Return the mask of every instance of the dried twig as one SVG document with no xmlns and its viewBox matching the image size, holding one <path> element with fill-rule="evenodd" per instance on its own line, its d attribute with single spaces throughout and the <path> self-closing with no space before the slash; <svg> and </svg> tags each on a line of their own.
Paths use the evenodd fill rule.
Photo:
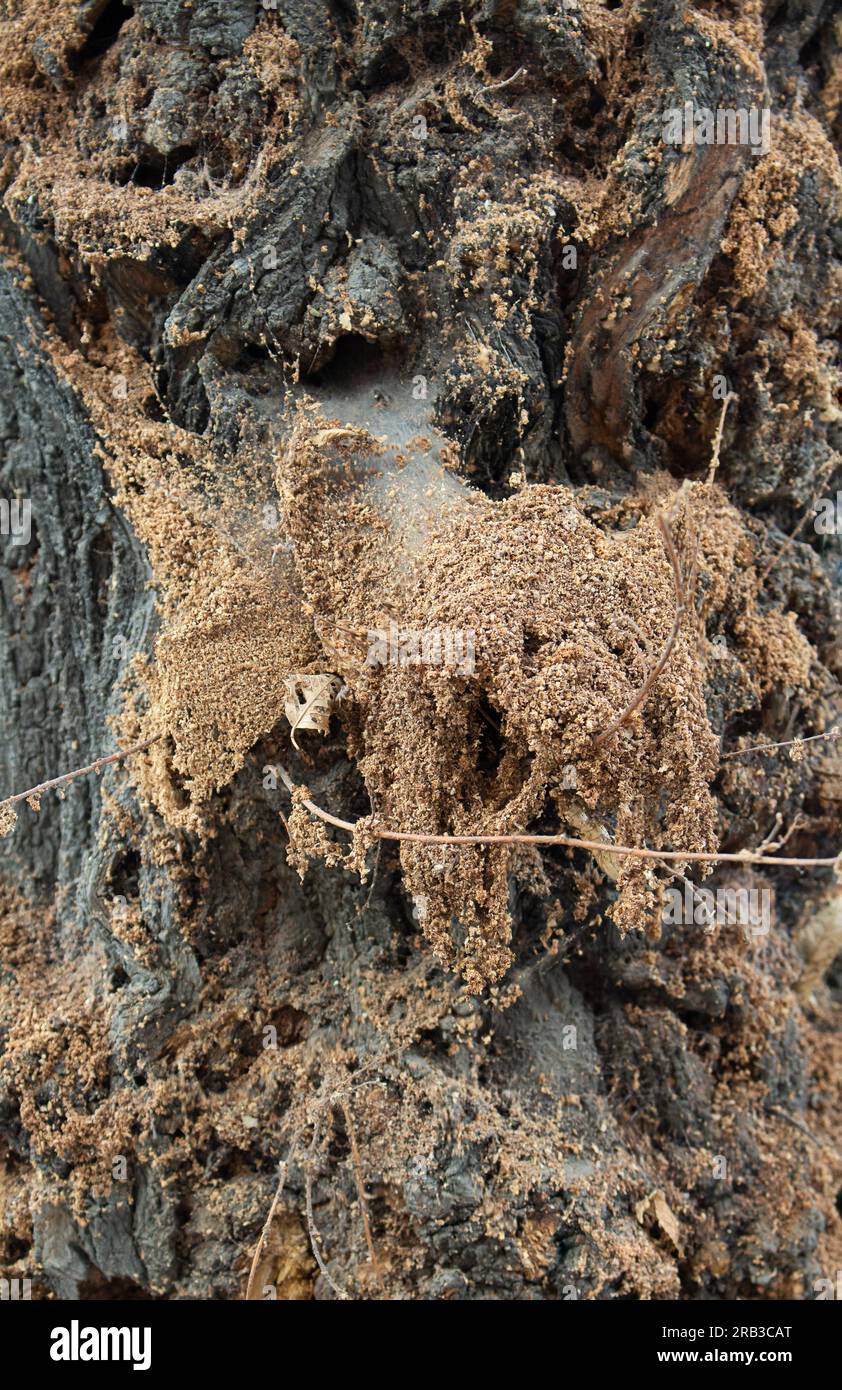
<svg viewBox="0 0 842 1390">
<path fill-rule="evenodd" d="M 296 1129 L 291 1139 L 286 1159 L 279 1167 L 279 1179 L 268 1214 L 253 1256 L 245 1296 L 246 1300 L 252 1299 L 254 1283 L 261 1258 L 265 1250 L 273 1222 L 291 1164 L 306 1124 L 311 1122 L 314 1127 L 311 1143 L 302 1165 L 305 1172 L 305 1204 L 307 1211 L 308 1232 L 313 1253 L 320 1270 L 337 1296 L 346 1299 L 350 1297 L 334 1280 L 326 1267 L 321 1251 L 313 1213 L 311 1168 L 326 1109 L 340 1103 L 345 1111 L 356 1174 L 361 1184 L 361 1167 L 355 1132 L 344 1098 L 350 1092 L 374 1085 L 386 1085 L 383 1080 L 357 1080 L 345 1090 L 334 1091 L 317 1101 L 311 1118 Z M 379 1267 L 373 1248 L 365 1207 L 363 1207 L 363 1223 L 370 1256 L 382 1288 Z"/>
<path fill-rule="evenodd" d="M 455 835 L 390 830 L 371 825 L 369 831 L 373 839 L 429 844 L 456 845 L 499 845 L 522 844 L 542 846 L 557 845 L 654 861 L 757 864 L 786 867 L 833 868 L 839 866 L 842 855 L 816 858 L 771 858 L 767 855 L 749 851 L 729 852 L 674 851 L 617 845 L 607 841 L 596 841 L 561 835 L 530 834 L 526 833 Z M 353 834 L 358 824 L 333 816 L 305 797 L 300 804 L 325 823 Z M 294 785 L 286 770 L 279 764 L 279 771 L 287 789 L 292 793 Z"/>
<path fill-rule="evenodd" d="M 833 740 L 839 737 L 842 732 L 842 727 L 834 726 L 827 732 L 811 736 L 783 741 L 759 744 L 740 749 L 727 752 L 721 755 L 722 759 L 727 759 L 740 757 L 746 754 L 757 752 L 767 752 L 796 745 L 822 740 Z"/>
<path fill-rule="evenodd" d="M 709 487 L 713 483 L 719 464 L 725 421 L 730 403 L 738 398 L 736 394 L 729 391 L 724 398 L 717 429 L 713 442 L 711 460 L 709 467 L 706 483 Z"/>
<path fill-rule="evenodd" d="M 791 836 L 800 820 L 800 812 L 796 817 L 784 836 L 777 840 L 775 838 L 781 826 L 783 817 L 781 813 L 776 813 L 774 823 L 771 829 L 764 837 L 757 848 L 757 853 L 767 853 L 780 846 Z"/>
<path fill-rule="evenodd" d="M 371 881 L 365 902 L 362 907 L 358 911 L 358 916 L 363 917 L 370 907 L 376 883 L 380 862 L 382 846 L 382 840 L 378 840 L 374 862 L 371 873 Z M 287 823 L 287 832 L 289 835 L 289 828 Z"/>
<path fill-rule="evenodd" d="M 370 1262 L 383 1298 L 387 1297 L 384 1281 L 372 1238 L 367 1208 L 368 1198 L 364 1187 L 361 1162 L 351 1112 L 347 1102 L 344 1098 L 339 1101 L 344 1116 L 351 1149 L 351 1154 L 365 1239 L 369 1254 Z"/>
<path fill-rule="evenodd" d="M 820 494 L 816 494 L 794 529 L 775 552 L 756 581 L 755 587 L 758 592 L 762 589 L 770 573 L 775 566 L 791 548 L 806 524 L 807 520 L 813 513 L 814 506 Z"/>
<path fill-rule="evenodd" d="M 95 762 L 44 782 L 26 791 L 11 795 L 0 801 L 0 809 L 18 802 L 39 797 L 46 792 L 91 772 L 99 773 L 104 767 L 118 762 L 145 750 L 162 739 L 164 735 L 160 734 L 111 755 L 97 759 Z"/>
<path fill-rule="evenodd" d="M 327 1267 L 320 1248 L 320 1238 L 315 1223 L 313 1208 L 312 1183 L 312 1163 L 321 1131 L 323 1114 L 327 1101 L 322 1107 L 314 1123 L 313 1135 L 305 1167 L 305 1206 L 308 1230 L 312 1251 L 323 1277 L 336 1296 L 342 1300 L 348 1300 L 349 1296 L 345 1290 L 333 1277 Z"/>
<path fill-rule="evenodd" d="M 759 852 L 769 853 L 775 852 L 783 847 L 793 835 L 805 825 L 805 818 L 798 811 L 783 835 L 774 838 L 783 818 L 778 814 L 772 831 L 767 835 L 759 848 Z"/>
<path fill-rule="evenodd" d="M 482 93 L 496 91 L 500 90 L 508 86 L 521 76 L 525 75 L 526 69 L 521 66 L 512 74 L 506 79 L 484 86 L 478 90 Z"/>
<path fill-rule="evenodd" d="M 245 1296 L 246 1301 L 252 1300 L 254 1283 L 261 1258 L 267 1245 L 272 1225 L 285 1183 L 287 1174 L 300 1138 L 301 1132 L 300 1127 L 293 1135 L 288 1150 L 286 1158 L 280 1166 L 279 1173 L 279 1179 L 271 1205 L 252 1259 Z"/>
</svg>

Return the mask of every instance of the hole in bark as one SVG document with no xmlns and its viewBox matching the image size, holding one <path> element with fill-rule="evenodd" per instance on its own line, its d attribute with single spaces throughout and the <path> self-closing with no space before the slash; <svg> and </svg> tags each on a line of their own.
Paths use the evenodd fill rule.
<svg viewBox="0 0 842 1390">
<path fill-rule="evenodd" d="M 276 1029 L 278 1046 L 283 1048 L 291 1046 L 300 1041 L 306 1034 L 309 1019 L 306 1014 L 290 1005 L 283 1005 L 272 1014 L 270 1023 Z M 254 1054 L 258 1055 L 259 1048 Z"/>
<path fill-rule="evenodd" d="M 787 22 L 789 5 L 788 0 L 782 0 L 782 3 L 775 8 L 767 22 L 766 29 L 767 39 L 772 35 L 773 31 L 783 26 Z"/>
<path fill-rule="evenodd" d="M 113 45 L 126 21 L 133 16 L 135 10 L 121 0 L 109 0 L 102 10 L 85 42 L 76 57 L 76 63 L 80 64 L 102 55 Z"/>
<path fill-rule="evenodd" d="M 799 51 L 798 58 L 799 64 L 806 69 L 812 67 L 816 62 L 821 60 L 821 55 L 823 31 L 820 27 Z"/>
<path fill-rule="evenodd" d="M 98 534 L 89 551 L 89 565 L 92 581 L 92 589 L 98 607 L 104 620 L 108 610 L 110 581 L 113 573 L 113 537 L 109 528 L 104 527 Z"/>
<path fill-rule="evenodd" d="M 352 43 L 358 19 L 356 7 L 352 0 L 330 0 L 330 7 L 337 31 L 345 43 Z"/>
<path fill-rule="evenodd" d="M 387 48 L 384 52 L 370 69 L 367 77 L 361 84 L 367 91 L 376 91 L 399 82 L 404 82 L 410 75 L 409 64 L 403 56 L 392 48 Z"/>
<path fill-rule="evenodd" d="M 263 369 L 273 364 L 273 356 L 268 347 L 259 343 L 246 343 L 241 349 L 233 368 L 236 372 L 246 375 L 253 373 L 253 383 L 249 384 L 258 387 L 262 383 L 266 384 Z M 276 351 L 275 361 L 278 355 Z"/>
<path fill-rule="evenodd" d="M 146 159 L 139 161 L 133 166 L 128 165 L 116 173 L 116 182 L 122 186 L 130 184 L 150 188 L 161 188 L 172 184 L 176 173 L 185 163 L 198 153 L 194 146 L 184 146 L 171 151 L 165 156 L 155 152 Z"/>
<path fill-rule="evenodd" d="M 335 342 L 330 358 L 312 374 L 302 375 L 302 381 L 307 385 L 324 388 L 341 387 L 347 389 L 356 382 L 374 375 L 379 371 L 387 372 L 387 359 L 383 348 L 358 334 L 350 333 L 339 337 Z"/>
<path fill-rule="evenodd" d="M 134 849 L 129 849 L 115 860 L 111 874 L 111 884 L 114 895 L 121 895 L 127 898 L 137 898 L 139 889 L 138 880 L 140 865 L 140 856 Z"/>
<path fill-rule="evenodd" d="M 483 700 L 478 707 L 480 733 L 478 741 L 476 763 L 478 770 L 492 781 L 499 770 L 505 750 L 505 739 L 501 731 L 502 713 L 488 702 Z"/>
<path fill-rule="evenodd" d="M 79 1299 L 98 1301 L 128 1300 L 139 1301 L 158 1301 L 133 1281 L 127 1278 L 106 1278 L 99 1270 L 95 1269 L 79 1287 Z"/>
<path fill-rule="evenodd" d="M 597 91 L 593 91 L 584 109 L 578 113 L 571 116 L 572 122 L 577 128 L 590 131 L 593 126 L 594 118 L 604 110 L 606 103 L 602 94 Z"/>
</svg>

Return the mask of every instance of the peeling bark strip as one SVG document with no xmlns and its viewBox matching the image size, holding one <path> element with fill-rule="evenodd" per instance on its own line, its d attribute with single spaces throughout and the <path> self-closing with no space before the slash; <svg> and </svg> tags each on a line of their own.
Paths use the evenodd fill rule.
<svg viewBox="0 0 842 1390">
<path fill-rule="evenodd" d="M 0 1293 L 86 1300 L 683 1300 L 688 1303 L 827 1298 L 836 1286 L 842 894 L 835 880 L 842 800 L 838 539 L 823 502 L 842 488 L 839 249 L 842 190 L 838 19 L 828 3 L 374 0 L 18 0 L 0 6 L 0 815 Z M 76 1320 L 95 1350 L 101 1317 Z"/>
<path fill-rule="evenodd" d="M 637 392 L 640 369 L 636 348 L 648 336 L 661 340 L 688 307 L 719 250 L 721 235 L 748 160 L 746 149 L 724 145 L 691 146 L 668 176 L 662 211 L 654 224 L 632 234 L 606 269 L 597 271 L 592 292 L 573 337 L 565 416 L 573 446 L 582 451 L 599 444 L 615 457 L 629 463 L 635 452 L 634 436 L 639 427 Z"/>
</svg>

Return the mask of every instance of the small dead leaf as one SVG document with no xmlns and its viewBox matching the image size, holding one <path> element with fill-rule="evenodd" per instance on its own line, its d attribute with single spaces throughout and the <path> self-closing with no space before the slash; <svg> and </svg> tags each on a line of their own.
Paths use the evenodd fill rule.
<svg viewBox="0 0 842 1390">
<path fill-rule="evenodd" d="M 284 712 L 291 725 L 291 740 L 294 747 L 299 748 L 295 735 L 299 729 L 317 732 L 324 735 L 328 732 L 330 719 L 334 703 L 342 687 L 341 681 L 334 674 L 318 674 L 293 675 L 286 678 L 284 683 L 288 698 L 285 702 Z"/>
<path fill-rule="evenodd" d="M 17 812 L 10 806 L 2 806 L 0 809 L 0 838 L 9 834 L 15 827 L 17 820 Z"/>
<path fill-rule="evenodd" d="M 550 1214 L 544 1214 L 527 1217 L 524 1222 L 518 1247 L 525 1276 L 529 1281 L 537 1281 L 547 1273 L 557 1258 L 557 1248 L 555 1238 L 558 1227 L 558 1219 Z"/>
<path fill-rule="evenodd" d="M 811 910 L 795 939 L 797 948 L 803 962 L 802 972 L 796 984 L 796 991 L 803 1006 L 815 1008 L 818 1004 L 829 1004 L 829 991 L 826 981 L 827 973 L 836 957 L 842 950 L 842 896 L 838 892 L 817 909 Z"/>
<path fill-rule="evenodd" d="M 673 1247 L 678 1257 L 683 1257 L 683 1246 L 681 1240 L 679 1222 L 669 1206 L 663 1191 L 657 1190 L 637 1203 L 634 1210 L 636 1218 L 641 1225 L 654 1224 Z"/>
<path fill-rule="evenodd" d="M 310 1250 L 309 1240 L 301 1223 L 294 1214 L 283 1210 L 276 1213 L 269 1230 L 267 1239 L 262 1248 L 254 1282 L 252 1297 L 255 1301 L 278 1300 L 302 1301 L 312 1299 L 314 1276 L 318 1271 Z"/>
</svg>

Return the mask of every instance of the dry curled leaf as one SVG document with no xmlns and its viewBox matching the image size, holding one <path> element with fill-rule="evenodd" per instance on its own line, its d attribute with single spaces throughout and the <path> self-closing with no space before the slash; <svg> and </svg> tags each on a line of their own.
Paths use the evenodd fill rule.
<svg viewBox="0 0 842 1390">
<path fill-rule="evenodd" d="M 683 1251 L 678 1220 L 667 1202 L 664 1192 L 657 1189 L 635 1205 L 635 1217 L 641 1225 L 654 1224 L 673 1247 L 678 1256 L 682 1257 Z"/>
<path fill-rule="evenodd" d="M 9 805 L 0 807 L 0 839 L 9 834 L 14 830 L 17 820 L 17 812 Z"/>
<path fill-rule="evenodd" d="M 330 718 L 334 703 L 342 688 L 342 682 L 334 674 L 290 675 L 284 682 L 288 697 L 285 702 L 284 712 L 291 725 L 291 740 L 294 747 L 299 748 L 295 735 L 299 729 L 318 732 L 324 735 L 328 732 Z"/>
<path fill-rule="evenodd" d="M 819 1004 L 829 1002 L 829 992 L 825 978 L 833 962 L 842 949 L 842 897 L 837 893 L 817 909 L 811 911 L 796 936 L 796 945 L 803 964 L 801 975 L 796 985 L 796 991 L 803 1006 L 815 1008 Z"/>
<path fill-rule="evenodd" d="M 311 1254 L 307 1236 L 298 1218 L 292 1212 L 278 1211 L 272 1218 L 256 1269 L 251 1296 L 252 1300 L 304 1300 L 312 1297 L 314 1275 L 318 1272 Z"/>
</svg>

